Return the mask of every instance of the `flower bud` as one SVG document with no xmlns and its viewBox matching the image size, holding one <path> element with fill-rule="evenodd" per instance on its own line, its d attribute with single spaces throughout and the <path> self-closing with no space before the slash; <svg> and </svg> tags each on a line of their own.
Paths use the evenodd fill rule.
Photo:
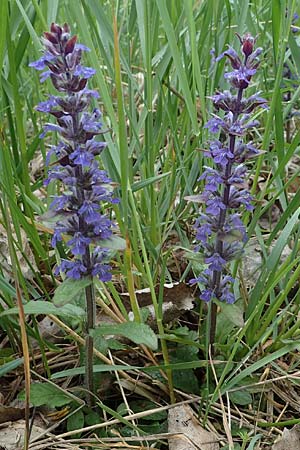
<svg viewBox="0 0 300 450">
<path fill-rule="evenodd" d="M 256 42 L 256 38 L 253 37 L 250 33 L 246 33 L 242 38 L 238 35 L 240 41 L 242 45 L 242 47 L 241 49 L 245 56 L 247 57 L 251 55 L 253 51 L 255 42 Z"/>
<path fill-rule="evenodd" d="M 55 34 L 47 32 L 44 32 L 44 37 L 53 44 L 58 44 L 59 42 Z"/>
<path fill-rule="evenodd" d="M 75 34 L 74 36 L 70 38 L 67 42 L 65 46 L 65 55 L 66 55 L 73 52 L 77 39 L 77 37 Z"/>
<path fill-rule="evenodd" d="M 57 34 L 59 38 L 60 38 L 60 37 L 62 33 L 62 28 L 58 25 L 54 23 L 52 23 L 50 28 L 51 32 L 51 33 L 56 34 Z"/>
</svg>

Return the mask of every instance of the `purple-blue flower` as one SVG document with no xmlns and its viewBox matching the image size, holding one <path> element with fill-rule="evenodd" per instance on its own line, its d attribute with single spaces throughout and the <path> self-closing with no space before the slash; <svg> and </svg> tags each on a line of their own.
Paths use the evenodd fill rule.
<svg viewBox="0 0 300 450">
<path fill-rule="evenodd" d="M 204 127 L 210 129 L 208 130 L 212 133 L 217 133 L 219 132 L 221 128 L 226 126 L 226 124 L 224 120 L 218 117 L 214 117 L 208 121 Z"/>
<path fill-rule="evenodd" d="M 48 63 L 52 63 L 52 62 L 55 58 L 55 56 L 48 52 L 44 52 L 46 53 L 40 57 L 38 60 L 33 62 L 29 64 L 29 66 L 35 68 L 35 69 L 40 71 L 45 69 L 46 68 Z"/>
<path fill-rule="evenodd" d="M 85 255 L 87 249 L 91 241 L 90 237 L 85 237 L 82 232 L 76 232 L 73 236 L 67 243 L 67 244 L 71 249 L 73 254 L 76 255 Z"/>
<path fill-rule="evenodd" d="M 212 289 L 208 288 L 202 291 L 201 292 L 200 299 L 206 302 L 210 302 L 214 296 L 214 293 Z"/>
<path fill-rule="evenodd" d="M 56 109 L 58 105 L 57 104 L 56 97 L 54 96 L 49 96 L 49 98 L 47 101 L 41 102 L 39 103 L 35 109 L 38 111 L 47 113 L 51 112 L 55 107 Z"/>
<path fill-rule="evenodd" d="M 76 280 L 80 279 L 87 274 L 87 269 L 84 265 L 81 260 L 77 259 L 72 261 L 64 260 L 62 261 L 60 266 L 56 268 L 56 274 L 59 274 L 60 271 L 66 273 L 67 278 L 72 278 Z"/>
<path fill-rule="evenodd" d="M 48 123 L 44 125 L 44 130 L 40 135 L 39 137 L 42 139 L 46 136 L 47 133 L 52 131 L 60 133 L 64 130 L 58 125 L 50 123 Z"/>
<path fill-rule="evenodd" d="M 86 147 L 83 147 L 79 145 L 75 149 L 70 156 L 70 158 L 74 164 L 85 167 L 89 167 L 93 161 L 95 156 L 91 153 L 87 151 Z"/>
<path fill-rule="evenodd" d="M 209 265 L 209 269 L 212 271 L 222 271 L 223 268 L 226 263 L 226 261 L 220 254 L 216 253 L 215 252 L 212 256 L 205 258 L 205 263 Z"/>
<path fill-rule="evenodd" d="M 81 120 L 80 124 L 85 131 L 98 133 L 101 129 L 102 127 L 102 123 L 98 121 L 101 117 L 101 114 L 99 110 L 95 108 L 92 114 L 86 113 L 83 114 Z"/>
<path fill-rule="evenodd" d="M 226 205 L 223 203 L 222 199 L 218 196 L 212 196 L 211 198 L 207 200 L 206 205 L 206 213 L 215 216 L 217 216 L 221 211 L 226 209 Z"/>
<path fill-rule="evenodd" d="M 77 76 L 87 79 L 91 77 L 96 73 L 95 69 L 89 67 L 85 67 L 80 65 L 77 65 L 75 70 L 74 71 L 74 75 Z"/>
<path fill-rule="evenodd" d="M 223 179 L 219 172 L 216 170 L 209 167 L 205 167 L 205 171 L 204 172 L 199 178 L 199 180 L 206 180 L 206 189 L 213 192 L 217 191 L 219 187 L 219 185 L 223 183 Z"/>
<path fill-rule="evenodd" d="M 78 211 L 78 214 L 83 217 L 87 224 L 90 224 L 95 223 L 100 220 L 101 220 L 102 216 L 99 212 L 99 203 L 92 202 L 91 200 L 85 200 L 80 207 Z"/>
<path fill-rule="evenodd" d="M 230 81 L 232 85 L 238 88 L 242 87 L 243 86 L 247 87 L 250 82 L 252 76 L 256 73 L 256 69 L 252 68 L 253 69 L 250 69 L 244 66 L 241 66 L 241 68 L 225 74 L 224 77 Z"/>
<path fill-rule="evenodd" d="M 208 238 L 212 233 L 211 225 L 208 223 L 203 223 L 201 226 L 197 227 L 196 239 L 199 241 L 201 241 L 204 243 L 206 243 Z"/>
<path fill-rule="evenodd" d="M 228 163 L 228 162 L 234 158 L 234 154 L 231 152 L 229 147 L 224 147 L 220 141 L 215 141 L 211 142 L 210 147 L 211 154 L 215 163 L 225 168 Z"/>
<path fill-rule="evenodd" d="M 104 240 L 109 239 L 109 238 L 112 234 L 111 225 L 111 221 L 103 216 L 102 215 L 101 219 L 96 222 L 93 229 L 95 237 L 96 237 L 98 241 L 99 239 Z"/>
</svg>

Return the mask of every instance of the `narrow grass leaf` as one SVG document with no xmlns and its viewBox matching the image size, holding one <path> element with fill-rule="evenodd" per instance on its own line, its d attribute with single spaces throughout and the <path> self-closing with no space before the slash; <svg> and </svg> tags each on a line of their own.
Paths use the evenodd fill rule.
<svg viewBox="0 0 300 450">
<path fill-rule="evenodd" d="M 22 358 L 18 358 L 16 359 L 8 362 L 0 366 L 0 377 L 1 377 L 12 371 L 24 363 L 24 359 Z"/>
<path fill-rule="evenodd" d="M 169 369 L 176 370 L 187 370 L 207 367 L 209 361 L 203 360 L 198 360 L 194 361 L 189 361 L 180 363 L 164 364 L 152 366 L 140 367 L 142 366 L 120 365 L 108 365 L 102 364 L 93 366 L 93 372 L 98 373 L 114 371 L 130 371 L 135 370 L 149 372 L 156 372 L 160 370 L 165 370 Z M 85 367 L 84 366 L 71 369 L 69 369 L 59 372 L 52 374 L 51 378 L 54 379 L 65 377 L 81 375 L 85 373 Z M 214 364 L 224 364 L 223 360 L 219 361 L 214 361 Z"/>
<path fill-rule="evenodd" d="M 0 62 L 2 68 L 3 66 L 3 61 L 5 53 L 6 45 L 6 32 L 8 16 L 8 0 L 2 0 L 0 3 L 1 24 L 0 31 Z"/>
<path fill-rule="evenodd" d="M 152 184 L 154 184 L 163 179 L 171 174 L 171 172 L 163 172 L 165 173 L 152 177 L 148 178 L 144 180 L 133 183 L 131 189 L 132 187 L 132 192 L 136 192 Z"/>
<path fill-rule="evenodd" d="M 166 3 L 159 0 L 156 0 L 156 3 L 159 10 L 163 26 L 165 30 L 168 42 L 179 78 L 182 91 L 190 117 L 194 131 L 198 135 L 198 126 L 195 106 L 193 103 L 191 93 L 188 82 L 187 76 L 183 66 L 181 57 L 176 38 L 175 30 L 168 12 L 167 5 Z"/>
<path fill-rule="evenodd" d="M 300 342 L 296 342 L 291 344 L 286 345 L 279 350 L 267 355 L 249 366 L 247 368 L 242 370 L 235 376 L 230 380 L 224 382 L 224 383 L 220 388 L 221 393 L 223 394 L 227 391 L 241 384 L 244 379 L 260 369 L 267 366 L 274 361 L 280 358 L 288 353 L 300 348 Z"/>
<path fill-rule="evenodd" d="M 40 50 L 41 50 L 41 42 L 39 37 L 34 29 L 32 25 L 32 19 L 28 16 L 21 3 L 20 0 L 15 0 L 21 14 L 23 18 L 29 33 L 32 39 L 37 51 Z"/>
<path fill-rule="evenodd" d="M 293 230 L 299 219 L 300 209 L 299 207 L 288 221 L 285 226 L 281 231 L 280 235 L 266 263 L 267 269 L 272 271 L 277 264 L 281 254 L 284 248 L 288 243 L 290 239 Z"/>
</svg>

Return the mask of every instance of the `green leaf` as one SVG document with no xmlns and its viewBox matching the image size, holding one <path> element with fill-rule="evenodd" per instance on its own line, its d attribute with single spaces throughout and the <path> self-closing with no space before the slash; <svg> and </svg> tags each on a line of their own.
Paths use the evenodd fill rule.
<svg viewBox="0 0 300 450">
<path fill-rule="evenodd" d="M 90 411 L 85 417 L 85 425 L 88 426 L 99 424 L 103 419 L 101 418 L 100 417 L 99 413 L 98 413 L 94 411 Z"/>
<path fill-rule="evenodd" d="M 295 342 L 284 346 L 278 350 L 272 353 L 268 354 L 264 357 L 255 362 L 239 372 L 228 380 L 224 382 L 220 390 L 222 394 L 227 391 L 238 385 L 247 377 L 253 373 L 259 370 L 260 368 L 265 367 L 273 361 L 278 359 L 284 355 L 291 352 L 295 350 L 299 350 L 299 342 Z M 244 366 L 242 362 L 241 367 Z"/>
<path fill-rule="evenodd" d="M 53 229 L 58 221 L 64 218 L 63 214 L 59 214 L 52 210 L 49 210 L 45 212 L 38 217 L 38 221 L 48 228 Z"/>
<path fill-rule="evenodd" d="M 199 391 L 199 385 L 197 377 L 193 371 L 191 370 L 173 370 L 172 374 L 174 386 L 175 387 L 188 393 L 197 394 Z"/>
<path fill-rule="evenodd" d="M 113 325 L 104 325 L 99 327 L 94 330 L 92 334 L 93 336 L 106 335 L 118 335 L 126 337 L 132 341 L 137 344 L 143 344 L 153 350 L 157 349 L 158 343 L 157 337 L 152 329 L 148 325 L 140 323 L 134 322 L 126 322 L 122 323 Z"/>
<path fill-rule="evenodd" d="M 252 403 L 252 397 L 250 393 L 245 390 L 241 391 L 229 392 L 229 397 L 232 402 L 238 405 L 244 406 Z"/>
<path fill-rule="evenodd" d="M 148 435 L 150 434 L 154 434 L 165 433 L 168 431 L 167 422 L 168 421 L 161 422 L 153 421 L 152 423 L 146 424 L 140 424 L 139 427 L 142 431 Z"/>
<path fill-rule="evenodd" d="M 218 238 L 223 242 L 231 243 L 234 242 L 239 241 L 243 241 L 244 237 L 244 235 L 238 230 L 231 230 L 231 231 L 224 233 L 226 232 L 219 232 L 218 234 Z"/>
<path fill-rule="evenodd" d="M 218 305 L 220 306 L 221 312 L 228 320 L 228 321 L 232 323 L 236 326 L 240 328 L 244 327 L 244 319 L 243 314 L 244 312 L 241 304 L 237 303 L 233 304 L 229 304 L 217 301 Z"/>
<path fill-rule="evenodd" d="M 114 235 L 109 239 L 103 240 L 99 240 L 97 241 L 97 245 L 103 248 L 107 248 L 113 250 L 125 250 L 126 246 L 126 241 L 122 238 L 118 236 Z"/>
<path fill-rule="evenodd" d="M 0 60 L 1 68 L 3 65 L 3 61 L 5 52 L 6 40 L 6 32 L 8 12 L 9 10 L 8 4 L 8 0 L 2 0 L 0 3 L 1 24 L 0 35 Z"/>
<path fill-rule="evenodd" d="M 114 350 L 124 350 L 128 347 L 127 346 L 121 343 L 116 339 L 111 338 L 106 340 L 108 348 Z"/>
<path fill-rule="evenodd" d="M 130 410 L 131 410 L 135 413 L 137 413 L 145 411 L 154 409 L 157 407 L 156 404 L 151 401 L 142 399 L 144 400 L 138 400 L 130 402 L 129 407 L 130 405 Z M 143 417 L 143 420 L 148 421 L 159 421 L 167 419 L 167 411 L 163 410 L 164 411 L 159 411 L 148 415 L 148 416 Z M 128 412 L 124 403 L 123 403 L 118 407 L 121 409 L 125 410 L 127 415 Z"/>
<path fill-rule="evenodd" d="M 159 0 L 156 0 L 157 7 L 158 7 L 163 27 L 166 34 L 171 53 L 174 61 L 184 99 L 190 116 L 191 123 L 195 133 L 198 133 L 198 128 L 195 105 L 194 105 L 187 77 L 187 73 L 182 65 L 182 61 L 180 51 L 177 42 L 176 30 L 173 24 L 168 10 L 167 3 Z"/>
<path fill-rule="evenodd" d="M 299 48 L 297 44 L 296 40 L 292 33 L 289 36 L 289 48 L 290 48 L 293 59 L 297 68 L 298 74 L 300 73 L 300 63 L 299 52 Z"/>
<path fill-rule="evenodd" d="M 25 314 L 46 314 L 44 315 L 50 314 L 58 316 L 67 316 L 73 318 L 80 318 L 85 315 L 85 311 L 81 308 L 75 305 L 69 304 L 64 305 L 60 308 L 58 308 L 50 302 L 42 301 L 30 301 L 24 305 L 24 310 Z M 18 314 L 18 307 L 14 307 L 0 313 L 0 316 L 5 316 L 14 314 Z"/>
<path fill-rule="evenodd" d="M 148 186 L 152 184 L 156 183 L 167 176 L 168 176 L 172 173 L 170 172 L 165 172 L 165 173 L 155 176 L 149 178 L 145 180 L 139 181 L 132 184 L 132 192 L 135 192 Z"/>
<path fill-rule="evenodd" d="M 67 420 L 67 430 L 70 431 L 76 430 L 82 428 L 84 425 L 84 414 L 82 410 L 82 408 L 71 415 Z"/>
<path fill-rule="evenodd" d="M 84 289 L 91 284 L 92 280 L 90 278 L 86 278 L 79 280 L 74 280 L 67 277 L 57 288 L 53 298 L 53 302 L 55 305 L 60 307 L 70 303 L 78 305 L 81 304 L 80 300 L 84 293 Z"/>
<path fill-rule="evenodd" d="M 59 407 L 67 404 L 72 402 L 73 398 L 69 396 L 64 392 L 60 389 L 54 385 L 49 383 L 36 383 L 31 385 L 30 394 L 30 401 L 33 406 L 37 406 L 46 405 L 52 408 Z M 24 400 L 25 398 L 25 393 L 24 391 L 19 394 L 19 399 Z"/>
<path fill-rule="evenodd" d="M 40 38 L 37 34 L 32 25 L 30 18 L 26 13 L 25 8 L 24 10 L 22 3 L 21 4 L 20 0 L 16 0 L 16 2 L 17 4 L 24 21 L 27 27 L 28 31 L 37 50 L 40 50 L 41 48 L 41 43 Z"/>
</svg>

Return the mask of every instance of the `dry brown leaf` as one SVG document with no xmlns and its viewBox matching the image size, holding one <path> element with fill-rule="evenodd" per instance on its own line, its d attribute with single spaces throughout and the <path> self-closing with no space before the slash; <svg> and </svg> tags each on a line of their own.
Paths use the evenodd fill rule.
<svg viewBox="0 0 300 450">
<path fill-rule="evenodd" d="M 12 423 L 8 423 L 4 426 L 0 428 L 0 450 L 22 450 L 23 448 L 25 429 L 25 420 L 19 420 Z M 31 431 L 31 439 L 38 437 L 44 430 L 34 424 Z"/>
<path fill-rule="evenodd" d="M 183 283 L 174 283 L 172 284 L 165 284 L 163 294 L 163 314 L 164 322 L 168 323 L 180 317 L 184 312 L 194 308 L 194 303 L 193 290 L 187 285 Z M 150 314 L 150 322 L 154 320 L 155 316 L 151 294 L 149 288 L 148 288 L 135 292 L 139 306 L 142 308 L 144 307 L 148 309 Z M 121 296 L 125 307 L 129 312 L 130 308 L 129 294 L 122 294 Z"/>
<path fill-rule="evenodd" d="M 155 396 L 152 396 L 150 392 L 145 390 L 142 386 L 141 388 L 141 383 L 134 384 L 129 380 L 120 380 L 119 383 L 124 388 L 129 391 L 133 393 L 141 396 L 148 399 L 153 402 L 157 401 L 156 400 Z"/>
<path fill-rule="evenodd" d="M 261 246 L 256 238 L 251 238 L 247 244 L 245 250 L 245 254 L 243 257 L 242 269 L 242 273 L 245 284 L 249 287 L 253 287 L 256 283 L 262 267 L 263 263 L 263 257 L 262 253 Z M 284 261 L 288 258 L 291 253 L 291 249 L 287 246 L 285 246 L 280 257 L 280 261 Z M 273 244 L 270 248 L 270 253 L 274 246 Z"/>
<path fill-rule="evenodd" d="M 291 429 L 284 428 L 283 434 L 282 435 L 279 441 L 274 444 L 273 443 L 272 450 L 300 450 L 300 424 L 297 424 Z"/>
<path fill-rule="evenodd" d="M 22 408 L 17 408 L 8 406 L 0 405 L 0 424 L 11 421 L 16 421 L 22 418 L 24 418 L 25 412 L 26 411 Z"/>
<path fill-rule="evenodd" d="M 219 450 L 219 444 L 216 435 L 213 433 L 205 430 L 194 415 L 191 407 L 187 405 L 179 405 L 169 410 L 168 421 L 168 432 L 173 433 L 178 433 L 178 437 L 173 437 L 169 439 L 169 450 Z"/>
<path fill-rule="evenodd" d="M 60 342 L 63 336 L 62 330 L 61 329 L 52 319 L 47 316 L 46 316 L 40 321 L 39 321 L 38 325 L 40 336 L 43 340 L 46 340 L 52 343 L 56 343 Z M 39 341 L 32 339 L 31 344 L 33 348 L 38 348 L 40 345 Z"/>
<path fill-rule="evenodd" d="M 13 278 L 13 272 L 9 249 L 8 241 L 7 232 L 4 227 L 0 224 L 0 264 L 2 269 L 4 273 L 7 278 Z M 20 228 L 20 234 L 21 236 L 23 252 L 33 268 L 36 269 L 35 261 L 26 233 Z M 28 263 L 19 250 L 16 251 L 19 265 L 23 275 L 25 278 L 30 279 L 34 276 Z M 15 233 L 13 233 L 13 238 L 17 240 Z"/>
</svg>

